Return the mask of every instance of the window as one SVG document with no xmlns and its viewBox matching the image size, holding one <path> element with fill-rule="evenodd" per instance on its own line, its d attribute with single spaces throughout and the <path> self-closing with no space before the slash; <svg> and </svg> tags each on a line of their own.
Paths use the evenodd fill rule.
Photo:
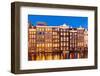
<svg viewBox="0 0 100 76">
<path fill-rule="evenodd" d="M 77 33 L 74 34 L 77 35 Z"/>
<path fill-rule="evenodd" d="M 63 45 L 65 46 L 67 44 L 64 43 Z"/>
<path fill-rule="evenodd" d="M 48 42 L 48 46 L 49 48 L 49 44 Z"/>
<path fill-rule="evenodd" d="M 64 31 L 62 28 L 61 31 Z"/>
<path fill-rule="evenodd" d="M 46 29 L 42 28 L 41 31 L 44 31 Z"/>
<path fill-rule="evenodd" d="M 39 28 L 35 29 L 38 31 L 39 31 Z"/>
<path fill-rule="evenodd" d="M 72 36 L 70 36 L 70 39 L 72 39 Z"/>
<path fill-rule="evenodd" d="M 63 35 L 63 33 L 59 33 L 62 35 Z"/>
<path fill-rule="evenodd" d="M 64 42 L 66 40 L 65 36 L 64 38 Z"/>
<path fill-rule="evenodd" d="M 63 41 L 63 37 L 61 37 L 61 41 Z"/>
<path fill-rule="evenodd" d="M 52 43 L 50 43 L 50 47 L 52 47 Z"/>
<path fill-rule="evenodd" d="M 68 35 L 69 35 L 68 31 L 67 34 Z"/>
<path fill-rule="evenodd" d="M 53 32 L 53 35 L 57 35 L 57 32 Z"/>
<path fill-rule="evenodd" d="M 45 30 L 46 31 L 48 31 L 47 27 Z"/>
<path fill-rule="evenodd" d="M 69 38 L 67 36 L 67 41 L 69 41 Z"/>
<path fill-rule="evenodd" d="M 44 44 L 42 44 L 42 47 L 44 47 Z"/>
<path fill-rule="evenodd" d="M 72 33 L 69 34 L 72 35 Z"/>
<path fill-rule="evenodd" d="M 41 36 L 42 39 L 44 39 L 44 36 Z"/>
<path fill-rule="evenodd" d="M 67 33 L 63 33 L 65 37 L 66 34 Z"/>
<path fill-rule="evenodd" d="M 69 50 L 67 46 L 66 50 Z"/>
<path fill-rule="evenodd" d="M 68 47 L 68 42 L 66 44 Z"/>
</svg>

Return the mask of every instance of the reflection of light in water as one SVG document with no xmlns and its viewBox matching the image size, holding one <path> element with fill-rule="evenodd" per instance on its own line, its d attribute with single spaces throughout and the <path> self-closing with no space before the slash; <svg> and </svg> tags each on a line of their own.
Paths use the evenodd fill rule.
<svg viewBox="0 0 100 76">
<path fill-rule="evenodd" d="M 40 58 L 38 54 L 36 57 L 36 60 L 39 60 Z"/>
<path fill-rule="evenodd" d="M 47 58 L 48 60 L 52 60 L 52 55 L 48 55 Z"/>
<path fill-rule="evenodd" d="M 62 53 L 61 55 L 59 54 L 51 55 L 53 54 L 46 54 L 48 55 L 42 54 L 37 54 L 36 56 L 36 60 L 57 60 L 64 59 L 64 55 Z M 32 60 L 35 60 L 35 56 L 32 56 Z"/>
<path fill-rule="evenodd" d="M 56 54 L 48 53 L 44 54 L 38 53 L 40 54 L 31 55 L 31 59 L 34 60 L 57 60 L 66 59 L 70 59 L 79 58 L 77 59 L 84 57 L 85 59 L 86 55 L 85 57 L 83 53 L 67 53 L 69 54 L 64 53 L 58 54 L 54 53 Z"/>
<path fill-rule="evenodd" d="M 77 57 L 80 58 L 80 55 L 79 52 Z"/>
<path fill-rule="evenodd" d="M 60 55 L 54 55 L 54 59 L 56 60 L 60 59 Z"/>
<path fill-rule="evenodd" d="M 70 53 L 70 57 L 72 60 L 73 56 L 72 55 L 74 54 Z"/>
<path fill-rule="evenodd" d="M 61 54 L 61 59 L 63 59 L 63 54 Z"/>
<path fill-rule="evenodd" d="M 34 60 L 34 56 L 32 56 L 32 60 Z"/>
<path fill-rule="evenodd" d="M 42 60 L 45 60 L 45 56 L 43 54 L 42 56 Z"/>
<path fill-rule="evenodd" d="M 54 59 L 57 59 L 57 55 L 54 55 Z"/>
</svg>

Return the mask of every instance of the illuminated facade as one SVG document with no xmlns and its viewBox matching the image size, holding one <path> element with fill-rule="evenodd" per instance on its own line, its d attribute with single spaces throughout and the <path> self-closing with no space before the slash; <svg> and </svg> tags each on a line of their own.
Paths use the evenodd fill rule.
<svg viewBox="0 0 100 76">
<path fill-rule="evenodd" d="M 33 27 L 33 26 L 29 24 L 28 31 L 28 60 L 36 60 L 36 27 Z"/>
<path fill-rule="evenodd" d="M 78 55 L 78 50 L 77 49 L 78 45 L 77 47 L 78 39 L 78 35 L 76 27 L 74 30 L 74 28 L 70 28 L 70 32 L 69 30 L 70 34 L 69 45 L 70 46 L 69 51 L 70 49 L 70 57 L 71 59 L 78 58 L 79 58 Z"/>
<path fill-rule="evenodd" d="M 88 31 L 87 31 L 83 28 L 79 27 L 81 28 L 70 28 L 65 24 L 61 26 L 47 26 L 47 24 L 43 22 L 38 22 L 36 26 L 33 26 L 29 24 L 28 31 L 28 60 L 53 60 L 70 59 L 87 58 L 88 51 L 87 47 L 88 48 L 87 44 L 88 42 Z"/>
<path fill-rule="evenodd" d="M 53 59 L 60 59 L 60 57 L 61 51 L 59 51 L 60 49 L 60 43 L 59 45 L 60 42 L 59 37 L 60 39 L 59 35 L 60 37 L 59 28 L 60 27 L 52 27 L 52 35 L 53 33 L 52 37 L 53 41 L 52 39 L 53 43 L 52 41 L 53 49 L 52 47 L 53 51 L 52 49 L 53 53 Z"/>
<path fill-rule="evenodd" d="M 60 33 L 60 49 L 62 52 L 61 56 L 62 54 L 63 57 L 61 58 L 66 59 L 70 58 L 69 57 L 69 27 L 67 27 L 64 23 L 64 25 L 59 27 L 60 31 L 59 29 Z"/>
</svg>

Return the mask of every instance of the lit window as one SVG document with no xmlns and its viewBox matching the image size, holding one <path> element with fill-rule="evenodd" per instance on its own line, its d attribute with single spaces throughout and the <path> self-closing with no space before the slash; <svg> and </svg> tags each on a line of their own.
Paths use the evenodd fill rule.
<svg viewBox="0 0 100 76">
<path fill-rule="evenodd" d="M 33 32 L 33 34 L 36 34 L 36 32 Z"/>
<path fill-rule="evenodd" d="M 63 45 L 65 46 L 65 42 Z"/>
<path fill-rule="evenodd" d="M 53 36 L 55 34 L 53 31 Z"/>
<path fill-rule="evenodd" d="M 48 46 L 49 48 L 49 44 L 48 42 Z"/>
<path fill-rule="evenodd" d="M 38 47 L 39 47 L 38 43 L 37 46 Z"/>
<path fill-rule="evenodd" d="M 50 47 L 52 47 L 52 43 L 50 43 Z"/>
<path fill-rule="evenodd" d="M 69 34 L 72 35 L 72 33 Z"/>
<path fill-rule="evenodd" d="M 60 34 L 63 35 L 63 33 Z"/>
<path fill-rule="evenodd" d="M 63 43 L 61 43 L 61 46 L 63 46 Z"/>
<path fill-rule="evenodd" d="M 44 30 L 47 31 L 47 28 Z"/>
<path fill-rule="evenodd" d="M 39 31 L 42 31 L 42 28 L 39 28 Z"/>
<path fill-rule="evenodd" d="M 44 44 L 42 44 L 42 47 L 44 47 Z"/>
<path fill-rule="evenodd" d="M 47 33 L 49 31 L 48 27 L 47 29 Z"/>
<path fill-rule="evenodd" d="M 54 37 L 57 38 L 57 36 Z"/>
<path fill-rule="evenodd" d="M 38 31 L 39 31 L 39 28 L 35 29 Z"/>
<path fill-rule="evenodd" d="M 77 35 L 77 33 L 74 34 Z"/>
<path fill-rule="evenodd" d="M 46 29 L 42 28 L 42 32 L 43 31 Z"/>
<path fill-rule="evenodd" d="M 68 32 L 67 35 L 69 35 Z"/>
</svg>

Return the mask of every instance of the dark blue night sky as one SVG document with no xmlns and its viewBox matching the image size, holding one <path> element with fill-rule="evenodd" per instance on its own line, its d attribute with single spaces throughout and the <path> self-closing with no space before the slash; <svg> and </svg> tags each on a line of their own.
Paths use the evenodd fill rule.
<svg viewBox="0 0 100 76">
<path fill-rule="evenodd" d="M 36 26 L 36 23 L 39 22 L 46 22 L 48 26 L 57 26 L 65 24 L 69 25 L 71 27 L 76 28 L 81 26 L 86 29 L 88 28 L 88 17 L 84 17 L 70 16 L 59 16 L 45 15 L 28 15 L 28 22 L 29 22 L 34 26 Z"/>
</svg>

